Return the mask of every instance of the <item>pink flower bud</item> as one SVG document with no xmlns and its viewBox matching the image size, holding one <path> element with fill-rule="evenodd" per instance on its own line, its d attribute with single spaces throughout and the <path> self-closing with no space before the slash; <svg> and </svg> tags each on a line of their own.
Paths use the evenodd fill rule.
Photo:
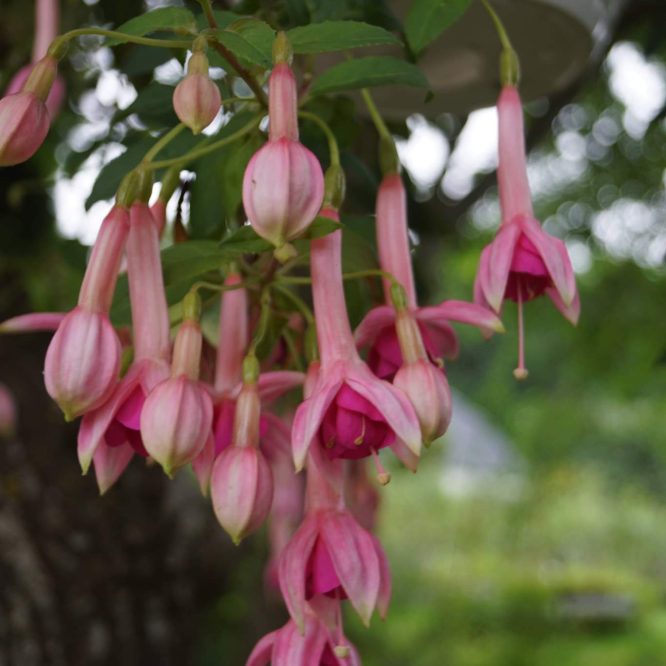
<svg viewBox="0 0 666 666">
<path fill-rule="evenodd" d="M 38 150 L 48 133 L 50 122 L 49 113 L 45 102 L 48 96 L 57 72 L 57 62 L 52 56 L 46 56 L 34 65 L 20 92 L 7 96 L 0 100 L 0 166 L 10 166 L 26 161 Z"/>
<path fill-rule="evenodd" d="M 221 107 L 221 96 L 218 86 L 208 77 L 208 60 L 204 53 L 194 52 L 188 64 L 188 73 L 175 88 L 173 96 L 173 104 L 175 112 L 179 119 L 192 130 L 193 134 L 198 134 L 214 120 Z"/>
<path fill-rule="evenodd" d="M 13 435 L 16 427 L 17 413 L 15 400 L 10 390 L 5 385 L 0 383 L 0 437 L 7 437 Z"/>
<path fill-rule="evenodd" d="M 421 428 L 424 441 L 428 443 L 443 435 L 447 429 L 451 418 L 451 395 L 448 383 L 442 370 L 424 358 L 412 363 L 407 363 L 400 368 L 395 376 L 393 384 L 407 395 L 415 409 Z"/>
<path fill-rule="evenodd" d="M 211 493 L 215 515 L 222 526 L 230 535 L 235 544 L 239 544 L 241 540 L 259 528 L 266 518 L 271 507 L 273 495 L 273 483 L 271 470 L 261 451 L 255 447 L 244 447 L 232 446 L 223 451 L 214 464 L 211 480 Z"/>
<path fill-rule="evenodd" d="M 141 412 L 141 435 L 144 445 L 150 456 L 160 464 L 167 475 L 172 476 L 173 472 L 192 461 L 204 447 L 211 427 L 212 417 L 212 402 L 209 395 L 200 383 L 183 375 L 172 377 L 159 384 L 148 396 Z"/>
<path fill-rule="evenodd" d="M 257 151 L 248 164 L 243 178 L 243 202 L 247 216 L 255 231 L 278 248 L 301 234 L 312 222 L 322 204 L 324 191 L 324 180 L 321 166 L 313 153 L 298 141 L 296 81 L 287 63 L 280 63 L 273 69 L 269 84 L 269 141 Z"/>
<path fill-rule="evenodd" d="M 121 347 L 117 336 L 106 313 L 90 311 L 81 306 L 76 306 L 64 319 L 53 337 L 46 354 L 44 374 L 47 392 L 58 403 L 68 421 L 102 404 L 110 394 L 118 377 Z"/>
<path fill-rule="evenodd" d="M 46 105 L 51 121 L 57 116 L 65 100 L 65 83 L 60 75 L 55 80 L 46 100 Z M 24 84 L 27 80 L 34 66 L 30 64 L 22 67 L 12 78 L 7 86 L 4 94 L 7 96 L 20 92 Z"/>
</svg>

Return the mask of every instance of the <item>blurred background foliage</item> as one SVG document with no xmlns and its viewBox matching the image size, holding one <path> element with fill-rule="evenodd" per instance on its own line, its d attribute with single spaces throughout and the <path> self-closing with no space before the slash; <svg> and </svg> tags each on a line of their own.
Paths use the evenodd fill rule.
<svg viewBox="0 0 666 666">
<path fill-rule="evenodd" d="M 461 355 L 446 367 L 452 385 L 505 439 L 515 465 L 509 477 L 501 468 L 482 477 L 456 459 L 452 435 L 431 447 L 416 478 L 398 468 L 383 495 L 380 528 L 393 569 L 394 598 L 388 621 L 364 630 L 349 613 L 350 633 L 368 664 L 424 666 L 657 666 L 666 663 L 666 234 L 666 44 L 661 3 L 631 2 L 603 64 L 556 105 L 542 99 L 527 106 L 531 180 L 535 188 L 535 211 L 550 232 L 566 239 L 577 270 L 583 310 L 578 328 L 572 329 L 544 299 L 526 308 L 528 381 L 516 384 L 511 375 L 517 351 L 515 308 L 509 303 L 503 316 L 508 332 L 485 343 L 475 331 L 460 329 Z M 1 183 L 0 274 L 11 276 L 0 288 L 3 313 L 67 309 L 73 304 L 85 261 L 88 232 L 54 225 L 54 202 L 43 194 L 68 180 L 87 197 L 93 180 L 71 180 L 80 167 L 93 172 L 119 154 L 118 143 L 145 148 L 147 131 L 165 127 L 172 119 L 160 83 L 146 89 L 155 67 L 164 64 L 172 54 L 125 46 L 112 54 L 92 40 L 70 54 L 71 67 L 64 69 L 71 101 L 38 156 Z M 452 162 L 443 156 L 440 171 L 424 183 L 412 174 L 410 216 L 415 233 L 416 269 L 423 303 L 470 297 L 480 250 L 491 238 L 499 217 L 492 164 L 473 174 L 468 187 L 457 192 L 440 187 Z M 263 629 L 255 620 L 261 608 L 261 561 L 265 548 L 260 538 L 231 576 L 229 592 L 211 609 L 200 631 L 200 665 L 237 664 Z M 353 102 L 344 97 L 315 109 L 333 125 L 340 139 L 351 186 L 348 206 L 355 242 L 347 244 L 347 260 L 356 266 L 371 260 L 363 243 L 372 244 L 371 212 L 378 175 L 372 141 L 353 124 Z M 223 190 L 210 189 L 200 176 L 191 187 L 184 219 L 192 238 L 215 239 L 238 223 L 238 201 Z M 391 27 L 393 19 L 374 2 L 306 3 L 260 3 L 269 18 L 299 24 L 306 10 L 318 18 L 360 18 Z M 614 60 L 622 50 L 650 65 L 655 78 L 644 80 L 661 106 L 638 118 L 614 85 Z M 24 61 L 29 50 L 31 25 L 22 2 L 4 2 L 0 38 L 1 86 Z M 134 0 L 83 3 L 67 0 L 63 4 L 63 29 L 91 21 L 117 25 L 143 6 Z M 440 132 L 451 155 L 467 119 L 444 116 L 427 121 L 430 130 Z M 375 292 L 360 285 L 349 290 L 351 316 L 357 321 Z M 228 192 L 253 147 L 249 145 L 223 158 L 234 161 L 224 182 Z M 392 128 L 407 145 L 426 120 L 415 118 Z M 319 136 L 304 124 L 303 139 L 324 156 Z M 104 78 L 115 77 L 115 95 L 100 95 Z M 451 468 L 467 475 L 465 484 L 452 483 Z M 115 167 L 118 175 L 128 167 L 121 156 Z M 131 88 L 145 91 L 132 100 Z"/>
</svg>

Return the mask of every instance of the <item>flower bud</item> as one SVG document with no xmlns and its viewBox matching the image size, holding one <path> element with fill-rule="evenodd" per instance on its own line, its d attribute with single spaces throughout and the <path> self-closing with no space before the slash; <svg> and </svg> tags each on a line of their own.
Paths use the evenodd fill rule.
<svg viewBox="0 0 666 666">
<path fill-rule="evenodd" d="M 394 386 L 400 389 L 407 395 L 415 409 L 421 428 L 424 441 L 428 443 L 443 435 L 447 429 L 451 418 L 451 393 L 446 377 L 441 369 L 432 364 L 429 360 L 423 358 L 414 362 L 405 364 L 398 370 L 393 381 Z"/>
<path fill-rule="evenodd" d="M 194 52 L 188 64 L 188 72 L 184 79 L 179 82 L 174 91 L 173 98 L 173 104 L 175 112 L 179 119 L 192 130 L 193 134 L 198 134 L 214 120 L 221 107 L 221 96 L 218 86 L 208 77 L 208 60 L 205 54 L 201 52 Z"/>
<path fill-rule="evenodd" d="M 243 178 L 243 202 L 247 216 L 257 234 L 279 248 L 289 241 L 299 236 L 310 225 L 320 208 L 323 199 L 324 183 L 320 164 L 314 154 L 299 142 L 284 138 L 269 142 L 257 151 L 248 164 Z"/>
<path fill-rule="evenodd" d="M 161 382 L 148 396 L 141 412 L 141 420 L 140 424 L 142 441 L 150 456 L 160 464 L 168 476 L 172 476 L 173 472 L 192 461 L 203 449 L 211 429 L 213 409 L 211 398 L 200 383 L 182 374 Z"/>
<path fill-rule="evenodd" d="M 273 496 L 273 481 L 270 467 L 260 450 L 253 446 L 243 447 L 233 446 L 224 450 L 217 459 L 213 468 L 211 480 L 211 492 L 214 512 L 222 527 L 228 532 L 235 544 L 239 544 L 241 540 L 259 528 L 266 518 L 271 507 Z"/>
<path fill-rule="evenodd" d="M 4 384 L 0 383 L 0 438 L 10 436 L 14 434 L 16 426 L 17 415 L 16 404 L 15 400 L 10 390 Z"/>
<path fill-rule="evenodd" d="M 81 306 L 76 306 L 63 320 L 53 338 L 46 353 L 44 373 L 47 392 L 59 405 L 65 414 L 66 419 L 70 420 L 98 406 L 105 401 L 113 389 L 119 373 L 121 345 L 106 313 L 88 310 Z"/>
</svg>

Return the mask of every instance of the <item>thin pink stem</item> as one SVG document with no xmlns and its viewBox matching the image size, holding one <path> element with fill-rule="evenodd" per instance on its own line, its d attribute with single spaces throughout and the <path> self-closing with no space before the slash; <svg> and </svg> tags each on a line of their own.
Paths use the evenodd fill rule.
<svg viewBox="0 0 666 666">
<path fill-rule="evenodd" d="M 215 383 L 215 389 L 220 394 L 227 394 L 237 387 L 242 378 L 242 363 L 249 339 L 247 293 L 244 287 L 223 292 L 221 298 Z M 242 279 L 240 275 L 231 272 L 226 278 L 225 285 L 230 286 L 241 283 Z"/>
<path fill-rule="evenodd" d="M 517 289 L 517 293 L 518 299 L 517 303 L 518 309 L 518 332 L 519 338 L 518 361 L 518 366 L 514 371 L 514 377 L 519 380 L 525 379 L 528 375 L 528 371 L 525 366 L 524 353 L 525 351 L 524 336 L 523 299 L 522 294 L 522 286 L 519 282 Z"/>
<path fill-rule="evenodd" d="M 202 344 L 202 336 L 200 327 L 197 322 L 190 320 L 186 320 L 181 325 L 176 336 L 173 353 L 172 366 L 172 376 L 175 377 L 182 375 L 186 375 L 189 379 L 196 380 L 199 378 L 201 352 Z"/>
<path fill-rule="evenodd" d="M 341 460 L 329 460 L 324 454 L 321 447 L 315 443 L 310 449 L 308 454 L 306 483 L 305 506 L 307 511 L 313 511 L 325 509 L 344 509 L 343 489 L 344 485 L 344 467 Z"/>
<path fill-rule="evenodd" d="M 506 86 L 502 89 L 498 102 L 499 134 L 499 154 L 498 181 L 503 223 L 509 222 L 518 215 L 531 217 L 533 213 L 527 173 L 523 115 L 523 110 L 519 94 L 516 88 L 512 86 Z"/>
<path fill-rule="evenodd" d="M 311 242 L 311 269 L 313 297 L 320 356 L 324 367 L 338 360 L 347 360 L 358 357 L 347 313 L 343 286 L 341 264 L 341 231 L 338 230 L 321 238 L 315 239 Z M 331 209 L 325 209 L 321 214 L 337 220 Z"/>
<path fill-rule="evenodd" d="M 107 215 L 101 225 L 86 271 L 79 294 L 78 304 L 88 310 L 108 313 L 112 302 L 123 251 L 125 247 L 129 231 L 129 218 L 126 210 L 116 204 Z"/>
<path fill-rule="evenodd" d="M 134 356 L 135 360 L 146 358 L 169 360 L 170 345 L 168 309 L 164 288 L 157 228 L 146 203 L 135 202 L 130 209 L 130 230 L 127 246 L 128 279 L 129 283 L 133 325 Z"/>
<path fill-rule="evenodd" d="M 36 0 L 35 5 L 35 34 L 32 53 L 32 63 L 36 62 L 46 55 L 48 48 L 58 33 L 59 27 L 59 0 Z"/>
<path fill-rule="evenodd" d="M 376 232 L 380 264 L 382 269 L 392 274 L 405 290 L 407 297 L 407 303 L 410 308 L 416 307 L 417 303 L 409 245 L 406 196 L 404 185 L 401 176 L 397 174 L 388 174 L 382 181 L 377 195 L 376 206 Z M 391 281 L 384 279 L 384 289 L 386 302 L 391 304 Z"/>
<path fill-rule="evenodd" d="M 295 77 L 290 67 L 285 63 L 277 63 L 273 69 L 269 81 L 269 137 L 271 141 L 283 138 L 287 138 L 295 141 L 299 138 L 297 110 L 297 89 Z"/>
</svg>

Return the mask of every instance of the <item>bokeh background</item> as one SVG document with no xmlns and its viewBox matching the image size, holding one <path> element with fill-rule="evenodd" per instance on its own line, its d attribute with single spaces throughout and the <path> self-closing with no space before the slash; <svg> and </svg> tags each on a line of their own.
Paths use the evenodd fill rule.
<svg viewBox="0 0 666 666">
<path fill-rule="evenodd" d="M 566 89 L 527 104 L 529 171 L 537 215 L 549 232 L 565 239 L 576 271 L 583 306 L 580 324 L 573 330 L 544 299 L 526 308 L 528 382 L 516 383 L 512 376 L 517 350 L 515 308 L 508 304 L 503 316 L 508 332 L 485 343 L 476 332 L 460 328 L 461 354 L 446 370 L 455 392 L 455 418 L 449 433 L 426 453 L 416 478 L 396 466 L 390 486 L 381 492 L 380 532 L 393 568 L 394 598 L 388 620 L 366 630 L 349 614 L 349 633 L 369 666 L 659 666 L 666 663 L 666 22 L 666 6 L 659 0 L 632 0 L 624 5 L 598 58 Z M 0 379 L 16 397 L 20 416 L 16 433 L 0 442 L 0 664 L 172 664 L 204 666 L 241 664 L 254 642 L 285 617 L 277 600 L 264 594 L 261 566 L 267 550 L 262 534 L 233 549 L 185 474 L 169 485 L 156 470 L 135 466 L 107 496 L 99 500 L 92 478 L 80 478 L 75 453 L 76 424 L 64 424 L 42 388 L 41 369 L 48 333 L 0 338 Z M 67 310 L 74 304 L 86 256 L 112 192 L 95 182 L 102 167 L 122 173 L 124 145 L 139 146 L 166 111 L 158 98 L 137 108 L 137 92 L 152 81 L 173 86 L 183 69 L 170 55 L 128 46 L 113 52 L 90 39 L 71 51 L 64 69 L 69 98 L 44 147 L 32 161 L 0 176 L 0 318 L 37 310 Z M 480 249 L 490 240 L 500 217 L 495 186 L 496 116 L 494 108 L 427 116 L 427 105 L 419 113 L 392 122 L 409 183 L 416 273 L 423 303 L 470 297 Z M 33 10 L 25 0 L 2 0 L 0 31 L 0 88 L 29 57 Z M 332 111 L 345 144 L 368 154 L 369 169 L 345 155 L 352 180 L 350 208 L 357 215 L 370 212 L 378 175 L 366 132 L 346 121 L 347 103 Z M 63 0 L 63 29 L 90 23 L 117 25 L 146 7 L 135 0 Z M 193 237 L 213 237 L 218 233 L 215 200 L 196 206 L 196 180 L 183 204 L 183 222 Z M 307 6 L 321 17 L 356 17 L 368 9 L 363 3 L 314 3 Z M 365 305 L 362 293 L 349 293 L 351 315 L 357 319 Z M 260 3 L 277 16 L 300 3 Z M 372 235 L 357 216 L 359 237 Z"/>
</svg>

